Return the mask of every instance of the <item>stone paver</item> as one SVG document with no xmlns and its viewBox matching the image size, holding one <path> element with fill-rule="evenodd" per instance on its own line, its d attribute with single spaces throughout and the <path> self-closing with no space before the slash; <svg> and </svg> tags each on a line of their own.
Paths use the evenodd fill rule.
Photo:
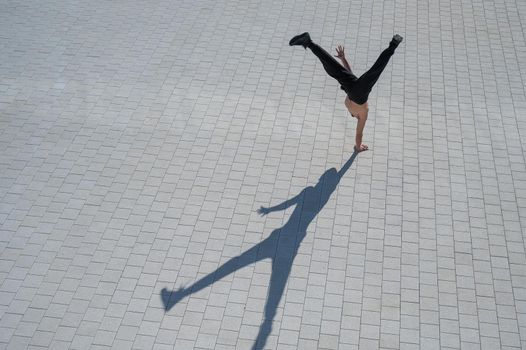
<svg viewBox="0 0 526 350">
<path fill-rule="evenodd" d="M 526 2 L 518 0 L 398 1 L 278 1 L 198 0 L 137 2 L 1 1 L 0 19 L 0 349 L 245 349 L 252 348 L 285 349 L 526 349 L 526 154 Z M 351 157 L 356 123 L 344 108 L 343 93 L 310 52 L 288 46 L 289 37 L 306 30 L 327 50 L 343 43 L 355 72 L 364 72 L 396 32 L 406 37 L 370 96 L 370 115 L 364 136 L 371 149 L 354 159 L 338 184 L 330 171 L 317 188 L 318 179 L 330 168 L 340 169 Z M 255 209 L 282 203 L 292 206 L 260 217 Z M 306 201 L 286 202 L 301 193 L 313 203 L 328 199 L 320 212 Z M 193 286 L 180 301 L 172 291 Z"/>
</svg>

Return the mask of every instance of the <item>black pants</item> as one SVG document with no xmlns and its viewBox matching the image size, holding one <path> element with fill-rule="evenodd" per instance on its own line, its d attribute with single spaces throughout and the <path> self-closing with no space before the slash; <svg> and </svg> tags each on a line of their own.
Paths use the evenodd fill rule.
<svg viewBox="0 0 526 350">
<path fill-rule="evenodd" d="M 358 78 L 350 71 L 337 62 L 335 58 L 318 45 L 312 42 L 308 47 L 320 60 L 326 72 L 340 83 L 341 87 L 352 101 L 358 104 L 363 104 L 367 101 L 369 93 L 388 63 L 395 50 L 395 46 L 391 44 L 382 52 L 377 60 L 370 69 Z"/>
</svg>

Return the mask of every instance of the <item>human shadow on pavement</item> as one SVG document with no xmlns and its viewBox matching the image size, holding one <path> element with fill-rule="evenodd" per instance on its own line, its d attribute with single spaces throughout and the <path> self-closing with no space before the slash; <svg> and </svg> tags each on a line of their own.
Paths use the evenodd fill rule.
<svg viewBox="0 0 526 350">
<path fill-rule="evenodd" d="M 171 291 L 166 288 L 162 289 L 161 296 L 165 310 L 168 311 L 183 298 L 199 291 L 226 276 L 248 265 L 267 258 L 272 259 L 272 269 L 264 315 L 264 319 L 252 349 L 263 349 L 272 328 L 272 324 L 295 258 L 302 240 L 305 238 L 308 226 L 328 201 L 343 176 L 350 167 L 358 153 L 356 151 L 338 172 L 335 168 L 328 169 L 320 178 L 315 186 L 309 186 L 304 189 L 296 196 L 278 205 L 268 208 L 261 207 L 258 211 L 262 216 L 274 211 L 284 210 L 292 205 L 296 205 L 289 219 L 284 226 L 273 231 L 269 237 L 254 246 L 240 255 L 231 259 L 222 265 L 215 271 L 202 278 L 189 287 Z"/>
</svg>

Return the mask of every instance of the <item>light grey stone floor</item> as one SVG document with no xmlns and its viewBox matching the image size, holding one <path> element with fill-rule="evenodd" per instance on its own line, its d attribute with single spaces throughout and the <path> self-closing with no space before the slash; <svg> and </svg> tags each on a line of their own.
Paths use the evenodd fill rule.
<svg viewBox="0 0 526 350">
<path fill-rule="evenodd" d="M 4 349 L 262 349 L 526 349 L 526 93 L 526 3 L 522 0 L 361 0 L 307 1 L 303 0 L 49 1 L 0 1 L 0 348 Z M 310 51 L 288 46 L 289 37 L 306 30 L 328 51 L 343 43 L 354 71 L 365 72 L 396 32 L 406 37 L 370 95 L 370 113 L 364 136 L 371 149 L 351 159 L 356 122 L 343 107 L 344 94 Z M 255 210 L 285 203 L 262 217 Z M 306 198 L 323 205 L 322 210 L 309 210 Z M 350 160 L 350 167 L 335 175 L 337 171 Z"/>
</svg>

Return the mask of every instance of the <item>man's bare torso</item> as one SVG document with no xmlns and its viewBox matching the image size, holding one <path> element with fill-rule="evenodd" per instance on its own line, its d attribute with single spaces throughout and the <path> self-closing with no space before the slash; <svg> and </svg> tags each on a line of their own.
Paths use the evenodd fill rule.
<svg viewBox="0 0 526 350">
<path fill-rule="evenodd" d="M 349 99 L 349 97 L 345 97 L 345 105 L 348 110 L 352 116 L 358 119 L 360 119 L 360 117 L 366 117 L 367 115 L 368 109 L 368 105 L 366 101 L 366 103 L 361 105 L 356 103 Z"/>
</svg>

